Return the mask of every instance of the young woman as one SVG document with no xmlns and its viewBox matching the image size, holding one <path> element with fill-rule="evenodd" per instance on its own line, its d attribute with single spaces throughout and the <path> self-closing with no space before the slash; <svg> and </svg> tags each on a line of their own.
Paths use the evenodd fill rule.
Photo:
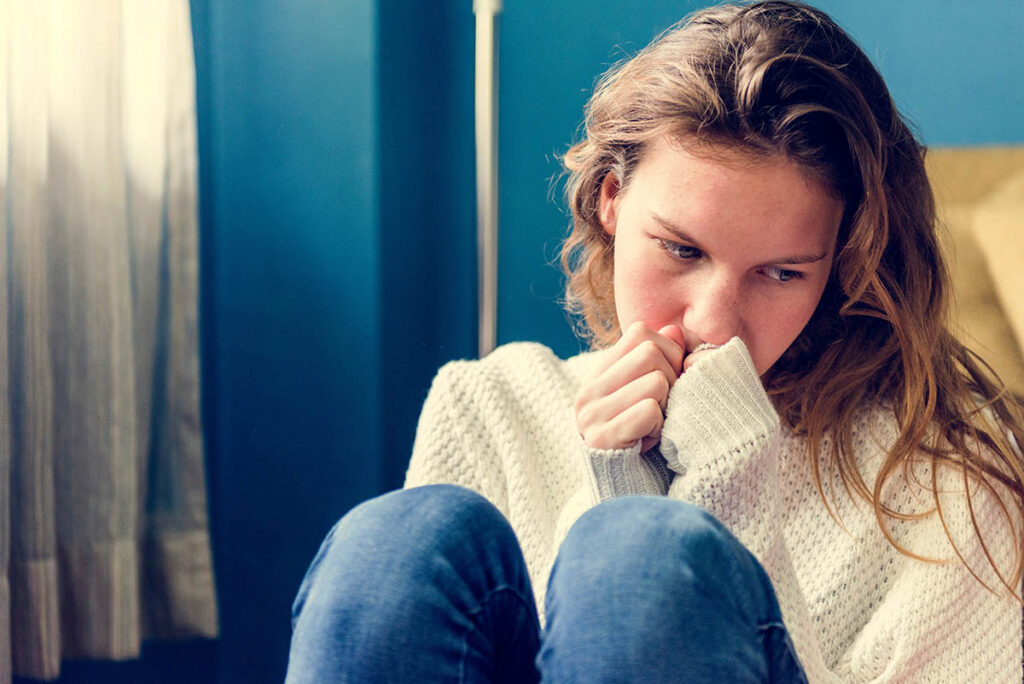
<svg viewBox="0 0 1024 684">
<path fill-rule="evenodd" d="M 439 372 L 424 407 L 405 488 L 354 508 L 329 534 L 296 599 L 289 681 L 417 682 L 430 681 L 676 682 L 683 681 L 1013 682 L 1022 680 L 1021 581 L 1024 499 L 1024 424 L 1020 410 L 986 368 L 946 330 L 947 276 L 937 244 L 934 208 L 921 147 L 898 114 L 879 74 L 850 39 L 822 12 L 788 1 L 701 10 L 603 77 L 587 107 L 585 137 L 565 155 L 573 229 L 563 249 L 570 309 L 579 314 L 594 350 L 563 362 L 538 344 L 508 344 L 481 361 L 451 363 Z"/>
</svg>

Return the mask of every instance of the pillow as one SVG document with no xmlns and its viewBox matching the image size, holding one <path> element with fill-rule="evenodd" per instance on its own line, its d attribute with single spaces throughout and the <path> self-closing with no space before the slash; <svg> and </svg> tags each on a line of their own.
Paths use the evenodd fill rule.
<svg viewBox="0 0 1024 684">
<path fill-rule="evenodd" d="M 997 187 L 990 195 L 975 208 L 972 223 L 972 233 L 982 253 L 997 296 L 1015 338 L 1018 352 L 1024 351 L 1024 169 Z M 1018 368 L 1018 372 L 1024 372 L 1024 368 Z"/>
<path fill-rule="evenodd" d="M 1024 184 L 1024 147 L 936 149 L 926 157 L 929 176 L 935 190 L 943 250 L 949 264 L 953 293 L 953 331 L 969 347 L 981 356 L 1016 394 L 1024 396 L 1024 287 L 1019 278 L 1024 265 L 1024 246 L 1019 245 L 1024 236 L 1020 203 Z"/>
</svg>

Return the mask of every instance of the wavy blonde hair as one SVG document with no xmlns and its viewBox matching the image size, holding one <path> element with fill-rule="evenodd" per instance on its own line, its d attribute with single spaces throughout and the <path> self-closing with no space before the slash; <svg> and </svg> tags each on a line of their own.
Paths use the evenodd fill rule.
<svg viewBox="0 0 1024 684">
<path fill-rule="evenodd" d="M 823 12 L 795 2 L 770 1 L 700 10 L 668 30 L 636 56 L 612 68 L 599 81 L 587 105 L 582 140 L 570 148 L 563 161 L 568 173 L 566 193 L 574 224 L 560 255 L 568 279 L 566 307 L 578 317 L 580 333 L 596 348 L 612 344 L 620 337 L 613 292 L 613 243 L 598 216 L 601 182 L 611 173 L 625 189 L 648 144 L 664 135 L 712 151 L 725 148 L 755 157 L 782 155 L 831 188 L 845 205 L 831 277 L 810 323 L 763 379 L 784 422 L 808 440 L 813 478 L 827 507 L 820 456 L 824 456 L 830 484 L 837 475 L 844 488 L 873 505 L 879 525 L 893 546 L 913 557 L 889 532 L 885 519 L 909 517 L 885 505 L 882 492 L 893 476 L 924 460 L 930 467 L 936 510 L 946 526 L 936 480 L 937 466 L 953 466 L 967 483 L 976 483 L 997 496 L 1017 546 L 1011 573 L 997 568 L 971 506 L 967 505 L 977 536 L 1000 581 L 1017 596 L 1024 562 L 1024 533 L 1012 520 L 1024 516 L 1024 461 L 1013 443 L 1024 444 L 1022 409 L 987 366 L 948 332 L 948 273 L 938 245 L 934 200 L 924 167 L 925 151 L 898 112 L 880 75 L 856 44 Z M 867 402 L 891 406 L 900 431 L 872 484 L 858 470 L 851 438 L 855 415 Z"/>
</svg>

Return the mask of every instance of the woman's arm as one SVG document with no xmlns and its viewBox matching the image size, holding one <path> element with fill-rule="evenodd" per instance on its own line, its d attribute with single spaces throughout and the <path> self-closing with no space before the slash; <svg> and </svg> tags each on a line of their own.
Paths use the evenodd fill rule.
<svg viewBox="0 0 1024 684">
<path fill-rule="evenodd" d="M 412 455 L 405 479 L 405 488 L 438 483 L 459 485 L 480 493 L 503 511 L 507 510 L 506 482 L 498 460 L 498 452 L 491 443 L 492 432 L 486 424 L 486 419 L 472 394 L 473 388 L 480 386 L 479 370 L 472 372 L 472 362 L 456 361 L 443 366 L 435 377 L 420 415 Z"/>
<path fill-rule="evenodd" d="M 824 654 L 783 533 L 787 502 L 781 481 L 779 421 L 742 342 L 736 338 L 686 371 L 670 393 L 660 449 L 676 475 L 669 488 L 669 496 L 700 505 L 718 518 L 760 561 L 773 583 L 787 628 L 811 682 L 918 682 L 1016 681 L 1020 679 L 1020 606 L 1009 604 L 1006 597 L 991 594 L 957 561 L 936 565 L 897 554 L 895 563 L 877 579 L 888 585 L 879 604 L 863 617 L 863 627 L 841 654 Z M 981 568 L 985 558 L 974 536 L 965 527 L 966 499 L 955 497 L 954 481 L 950 486 L 947 524 L 957 531 L 973 568 Z M 940 521 L 917 521 L 915 550 L 946 558 L 952 555 Z M 983 529 L 998 529 L 998 503 L 976 496 L 975 512 Z M 834 526 L 836 536 L 844 534 L 822 506 L 820 526 Z M 829 539 L 818 530 L 805 530 L 807 537 Z M 842 610 L 843 596 L 835 598 L 837 609 Z M 877 535 L 872 543 L 889 543 Z M 1003 558 L 1013 550 L 1003 548 Z M 844 587 L 837 577 L 837 589 Z"/>
</svg>

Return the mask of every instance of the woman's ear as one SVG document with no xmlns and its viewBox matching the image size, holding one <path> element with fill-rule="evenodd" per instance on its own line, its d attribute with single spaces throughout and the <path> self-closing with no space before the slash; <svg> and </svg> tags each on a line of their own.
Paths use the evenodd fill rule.
<svg viewBox="0 0 1024 684">
<path fill-rule="evenodd" d="M 608 173 L 604 178 L 601 184 L 599 200 L 599 219 L 606 233 L 613 236 L 616 232 L 617 208 L 619 203 L 620 183 L 617 177 L 612 173 Z"/>
</svg>

